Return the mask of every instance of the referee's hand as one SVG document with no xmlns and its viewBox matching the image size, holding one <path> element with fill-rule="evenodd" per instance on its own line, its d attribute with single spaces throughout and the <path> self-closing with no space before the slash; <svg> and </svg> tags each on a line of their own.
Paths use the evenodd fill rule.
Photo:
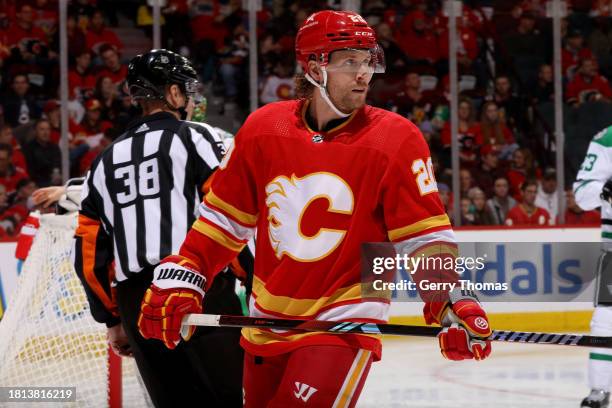
<svg viewBox="0 0 612 408">
<path fill-rule="evenodd" d="M 124 357 L 132 357 L 133 355 L 127 336 L 125 332 L 121 323 L 118 324 L 107 329 L 107 340 L 115 354 Z"/>
<path fill-rule="evenodd" d="M 181 339 L 180 333 L 182 320 L 186 314 L 197 313 L 202 313 L 202 302 L 206 280 L 199 272 L 196 265 L 188 259 L 177 255 L 172 255 L 164 259 L 154 270 L 154 278 L 150 287 L 146 292 L 141 304 L 141 310 L 138 322 L 139 333 L 146 339 L 152 338 L 160 340 L 170 349 L 174 349 L 179 343 Z M 192 327 L 185 339 L 189 339 L 196 327 Z"/>
</svg>

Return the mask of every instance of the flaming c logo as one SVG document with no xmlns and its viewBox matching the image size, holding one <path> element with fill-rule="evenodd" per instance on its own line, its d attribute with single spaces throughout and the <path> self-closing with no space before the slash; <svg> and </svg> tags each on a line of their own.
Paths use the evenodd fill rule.
<svg viewBox="0 0 612 408">
<path fill-rule="evenodd" d="M 304 214 L 314 200 L 322 198 L 328 201 L 328 212 L 344 214 L 352 214 L 354 206 L 354 199 L 352 191 L 347 183 L 335 174 L 324 172 L 318 172 L 309 174 L 301 178 L 294 175 L 290 177 L 284 176 L 278 176 L 266 185 L 266 204 L 269 210 L 269 238 L 276 255 L 279 260 L 284 254 L 300 262 L 314 262 L 327 256 L 338 247 L 346 234 L 345 230 L 320 227 L 315 235 L 307 236 L 302 232 L 301 221 Z"/>
</svg>

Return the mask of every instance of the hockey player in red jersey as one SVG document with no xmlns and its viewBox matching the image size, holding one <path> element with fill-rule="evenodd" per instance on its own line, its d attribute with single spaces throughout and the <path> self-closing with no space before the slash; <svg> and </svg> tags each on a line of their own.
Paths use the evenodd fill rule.
<svg viewBox="0 0 612 408">
<path fill-rule="evenodd" d="M 270 103 L 251 114 L 240 130 L 212 182 L 210 190 L 200 206 L 200 214 L 177 255 L 166 258 L 155 271 L 155 277 L 142 302 L 139 330 L 144 337 L 160 339 L 171 349 L 181 341 L 179 333 L 182 317 L 188 313 L 201 313 L 202 298 L 215 274 L 240 251 L 256 233 L 255 273 L 249 307 L 251 316 L 342 321 L 387 322 L 389 302 L 362 294 L 360 283 L 360 249 L 363 242 L 444 242 L 454 246 L 454 233 L 438 196 L 429 150 L 418 128 L 402 116 L 364 104 L 372 74 L 384 71 L 384 58 L 373 31 L 362 17 L 352 12 L 322 11 L 308 17 L 296 36 L 296 55 L 305 75 L 298 79 L 299 100 Z M 381 358 L 381 340 L 375 335 L 281 332 L 264 329 L 244 328 L 241 343 L 246 352 L 243 383 L 245 407 L 355 406 L 372 362 Z M 443 302 L 425 302 L 425 321 L 446 326 L 439 338 L 442 354 L 451 360 L 485 359 L 491 352 L 487 316 L 475 298 L 456 292 Z"/>
</svg>

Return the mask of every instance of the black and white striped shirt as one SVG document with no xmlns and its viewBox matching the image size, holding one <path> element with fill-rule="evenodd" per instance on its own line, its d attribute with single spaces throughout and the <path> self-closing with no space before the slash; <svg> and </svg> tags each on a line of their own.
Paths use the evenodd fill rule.
<svg viewBox="0 0 612 408">
<path fill-rule="evenodd" d="M 95 160 L 87 176 L 82 195 L 81 214 L 91 219 L 99 220 L 109 238 L 107 251 L 115 256 L 115 279 L 120 282 L 145 269 L 156 265 L 166 256 L 177 252 L 196 217 L 198 206 L 202 198 L 203 183 L 208 179 L 224 154 L 224 146 L 215 131 L 209 125 L 180 121 L 169 113 L 163 112 L 144 117 L 132 123 L 125 132 Z"/>
</svg>

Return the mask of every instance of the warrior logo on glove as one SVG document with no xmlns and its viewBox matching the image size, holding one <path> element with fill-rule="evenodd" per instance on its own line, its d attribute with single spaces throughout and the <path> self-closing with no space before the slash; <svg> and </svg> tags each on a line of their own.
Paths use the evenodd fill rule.
<svg viewBox="0 0 612 408">
<path fill-rule="evenodd" d="M 155 279 L 158 281 L 167 280 L 178 280 L 190 283 L 198 287 L 203 290 L 205 285 L 206 280 L 202 275 L 183 269 L 164 268 L 159 270 L 159 273 Z"/>
<path fill-rule="evenodd" d="M 139 333 L 146 339 L 153 338 L 163 341 L 167 348 L 173 349 L 178 345 L 181 339 L 181 325 L 183 317 L 189 313 L 202 313 L 202 302 L 205 292 L 206 278 L 199 273 L 197 265 L 187 258 L 176 255 L 171 255 L 163 260 L 154 270 L 154 278 L 150 288 L 146 292 L 141 305 L 141 312 L 138 322 Z M 184 338 L 189 340 L 195 329 L 193 325 Z"/>
</svg>

